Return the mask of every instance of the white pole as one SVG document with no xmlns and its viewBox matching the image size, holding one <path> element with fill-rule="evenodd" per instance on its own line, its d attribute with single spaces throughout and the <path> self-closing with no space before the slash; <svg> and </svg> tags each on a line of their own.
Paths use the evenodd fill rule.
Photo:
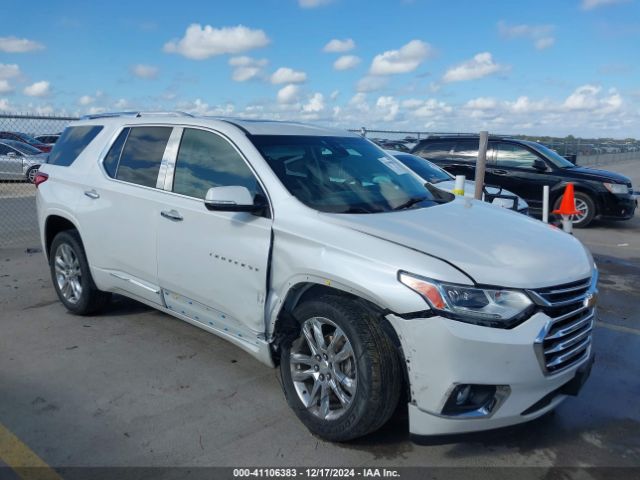
<svg viewBox="0 0 640 480">
<path fill-rule="evenodd" d="M 544 223 L 548 223 L 549 213 L 549 187 L 550 186 L 547 185 L 543 186 L 543 217 L 542 219 Z"/>
<path fill-rule="evenodd" d="M 455 179 L 455 183 L 454 187 L 453 192 L 456 195 L 464 196 L 465 192 L 465 181 L 466 179 L 464 175 L 456 175 Z"/>
</svg>

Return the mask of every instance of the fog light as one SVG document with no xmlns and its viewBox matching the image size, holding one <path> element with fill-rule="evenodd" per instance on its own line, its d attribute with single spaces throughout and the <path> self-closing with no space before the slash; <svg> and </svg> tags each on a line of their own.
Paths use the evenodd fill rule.
<svg viewBox="0 0 640 480">
<path fill-rule="evenodd" d="M 511 389 L 507 386 L 460 384 L 453 388 L 446 401 L 441 413 L 446 416 L 483 417 L 490 416 L 493 411 L 497 409 L 508 395 Z"/>
</svg>

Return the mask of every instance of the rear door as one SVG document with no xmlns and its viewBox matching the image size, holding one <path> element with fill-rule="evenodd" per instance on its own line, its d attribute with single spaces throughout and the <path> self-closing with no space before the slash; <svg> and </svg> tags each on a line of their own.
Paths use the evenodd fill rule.
<svg viewBox="0 0 640 480">
<path fill-rule="evenodd" d="M 162 211 L 155 214 L 158 221 L 158 274 L 167 307 L 203 325 L 234 337 L 254 338 L 265 330 L 264 317 L 272 222 L 270 214 L 258 215 L 242 212 L 208 211 L 203 202 L 208 188 L 222 186 L 245 186 L 253 196 L 264 194 L 258 179 L 242 155 L 228 139 L 213 131 L 195 128 L 184 128 L 175 164 L 168 166 L 169 175 L 166 183 Z"/>
<path fill-rule="evenodd" d="M 22 154 L 14 149 L 1 143 L 0 146 L 0 179 L 6 180 L 19 179 L 23 177 L 22 168 Z"/>
<path fill-rule="evenodd" d="M 485 183 L 502 187 L 518 195 L 526 200 L 532 209 L 540 209 L 542 205 L 542 190 L 545 183 L 552 180 L 548 174 L 533 167 L 534 161 L 538 159 L 543 160 L 539 155 L 521 145 L 514 143 L 497 141 L 491 142 L 489 146 L 493 155 L 493 162 L 487 165 Z"/>
<path fill-rule="evenodd" d="M 474 141 L 470 139 L 461 139 L 454 138 L 450 139 L 436 140 L 427 142 L 420 148 L 415 153 L 420 156 L 435 163 L 449 172 L 454 175 L 463 175 L 468 179 L 473 179 L 475 175 L 475 164 L 477 159 L 478 149 L 478 141 Z"/>
<path fill-rule="evenodd" d="M 86 185 L 83 197 L 76 208 L 88 257 L 97 283 L 102 281 L 107 285 L 123 290 L 129 294 L 152 303 L 162 304 L 157 275 L 157 230 L 164 199 L 163 187 L 165 169 L 160 169 L 165 157 L 172 154 L 172 149 L 177 148 L 177 140 L 173 141 L 171 126 L 144 125 L 128 127 L 121 130 L 99 167 L 101 171 L 91 178 L 92 183 Z"/>
</svg>

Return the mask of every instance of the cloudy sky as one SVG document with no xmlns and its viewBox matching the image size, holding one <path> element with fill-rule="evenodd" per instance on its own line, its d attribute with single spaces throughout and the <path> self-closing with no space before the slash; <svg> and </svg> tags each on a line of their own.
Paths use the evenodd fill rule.
<svg viewBox="0 0 640 480">
<path fill-rule="evenodd" d="M 0 31 L 0 111 L 69 114 L 135 109 L 178 109 L 202 114 L 304 120 L 341 126 L 430 131 L 473 131 L 487 128 L 490 132 L 588 136 L 640 137 L 640 0 L 551 0 L 509 1 L 445 0 L 259 0 L 162 2 L 158 1 L 39 1 L 3 0 L 3 27 Z"/>
</svg>

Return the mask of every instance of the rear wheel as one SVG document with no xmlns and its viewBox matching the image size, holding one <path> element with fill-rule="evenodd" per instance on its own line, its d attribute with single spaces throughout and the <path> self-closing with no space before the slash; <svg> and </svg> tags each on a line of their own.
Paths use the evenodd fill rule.
<svg viewBox="0 0 640 480">
<path fill-rule="evenodd" d="M 339 296 L 330 295 L 303 303 L 292 312 L 300 324 L 300 335 L 283 346 L 280 366 L 284 393 L 291 408 L 311 432 L 328 441 L 346 441 L 365 435 L 378 429 L 386 422 L 394 411 L 401 391 L 401 376 L 399 358 L 390 340 L 380 327 L 378 321 L 352 301 Z"/>
<path fill-rule="evenodd" d="M 53 240 L 50 251 L 50 269 L 54 287 L 60 300 L 70 312 L 80 315 L 86 315 L 97 312 L 105 306 L 109 301 L 111 294 L 98 290 L 92 278 L 82 243 L 76 230 L 67 230 L 57 234 Z"/>
<path fill-rule="evenodd" d="M 593 221 L 596 211 L 595 203 L 589 195 L 582 192 L 575 192 L 574 196 L 576 209 L 580 214 L 570 216 L 575 228 L 585 228 Z M 563 196 L 561 196 L 555 201 L 554 210 L 559 209 Z"/>
</svg>

